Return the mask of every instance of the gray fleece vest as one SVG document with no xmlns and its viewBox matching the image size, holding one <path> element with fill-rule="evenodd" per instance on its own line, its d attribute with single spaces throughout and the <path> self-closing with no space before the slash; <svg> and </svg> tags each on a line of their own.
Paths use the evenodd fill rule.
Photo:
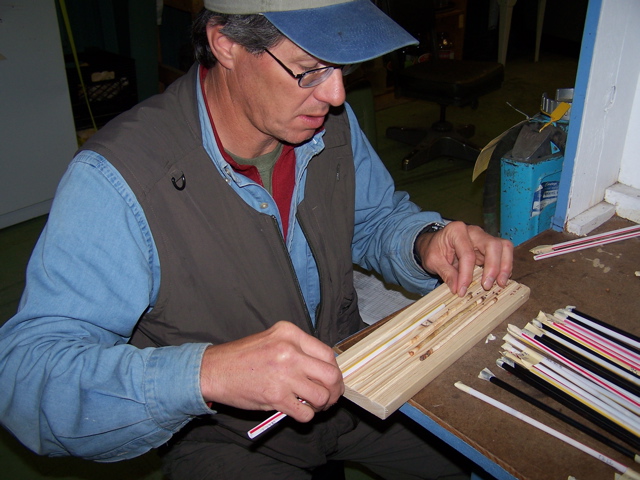
<svg viewBox="0 0 640 480">
<path fill-rule="evenodd" d="M 82 147 L 102 154 L 122 174 L 143 208 L 158 250 L 161 269 L 161 284 L 157 302 L 151 312 L 142 315 L 130 343 L 140 347 L 177 345 L 189 342 L 224 343 L 264 330 L 280 320 L 288 320 L 331 346 L 362 327 L 352 275 L 351 244 L 354 229 L 355 175 L 347 116 L 343 110 L 330 114 L 326 122 L 325 149 L 309 163 L 304 199 L 295 213 L 309 242 L 320 275 L 321 299 L 313 328 L 276 219 L 252 209 L 226 184 L 203 147 L 196 97 L 196 66 L 187 75 L 175 82 L 164 94 L 153 97 L 121 115 L 98 132 Z M 264 416 L 264 411 L 256 414 L 221 407 L 218 414 L 205 423 L 227 429 L 224 442 L 246 443 L 245 432 Z M 308 435 L 316 436 L 311 427 L 300 439 L 298 433 L 286 440 L 284 432 L 263 443 L 271 453 L 291 461 L 290 452 L 306 464 L 316 453 L 300 450 Z M 344 417 L 329 429 L 331 435 L 352 428 L 352 419 Z M 336 411 L 322 419 L 319 415 L 317 423 L 336 423 Z M 212 440 L 218 437 L 220 428 L 206 428 L 205 436 Z M 203 435 L 201 427 L 192 429 Z"/>
</svg>

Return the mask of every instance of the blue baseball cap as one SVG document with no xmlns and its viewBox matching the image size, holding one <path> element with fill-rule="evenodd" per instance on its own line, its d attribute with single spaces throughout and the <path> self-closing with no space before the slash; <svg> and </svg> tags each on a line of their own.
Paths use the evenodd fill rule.
<svg viewBox="0 0 640 480">
<path fill-rule="evenodd" d="M 205 7 L 213 12 L 231 14 L 262 14 L 287 38 L 311 55 L 325 62 L 337 64 L 349 64 L 358 63 L 373 59 L 409 45 L 417 44 L 419 42 L 384 13 L 369 0 L 204 0 Z"/>
</svg>

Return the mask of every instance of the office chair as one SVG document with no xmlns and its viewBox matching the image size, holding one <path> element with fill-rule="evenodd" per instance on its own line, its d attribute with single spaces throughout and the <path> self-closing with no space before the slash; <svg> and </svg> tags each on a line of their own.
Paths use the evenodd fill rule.
<svg viewBox="0 0 640 480">
<path fill-rule="evenodd" d="M 445 7 L 436 10 L 435 0 L 378 0 L 377 5 L 415 37 L 421 41 L 420 50 L 427 50 L 430 54 L 428 60 L 405 66 L 406 51 L 397 51 L 392 54 L 392 76 L 396 96 L 409 97 L 434 102 L 440 106 L 440 117 L 430 128 L 420 129 L 401 127 L 389 127 L 386 132 L 387 137 L 416 147 L 402 160 L 402 169 L 409 170 L 436 158 L 445 156 L 476 162 L 480 149 L 468 140 L 475 132 L 474 125 L 466 125 L 458 129 L 446 120 L 446 107 L 451 106 L 477 108 L 478 98 L 501 87 L 504 77 L 504 68 L 502 64 L 493 62 L 438 58 L 436 24 L 436 14 L 444 9 L 453 8 L 452 2 L 437 1 L 438 5 L 445 3 Z"/>
</svg>

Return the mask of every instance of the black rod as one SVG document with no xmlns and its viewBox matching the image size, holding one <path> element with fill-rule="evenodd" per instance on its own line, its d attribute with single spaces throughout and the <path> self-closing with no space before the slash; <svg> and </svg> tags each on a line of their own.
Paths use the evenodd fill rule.
<svg viewBox="0 0 640 480">
<path fill-rule="evenodd" d="M 619 425 L 600 413 L 569 395 L 553 385 L 543 380 L 520 365 L 506 361 L 498 361 L 498 365 L 502 368 L 568 408 L 581 415 L 596 425 L 637 450 L 640 450 L 640 439 L 632 433 Z"/>
<path fill-rule="evenodd" d="M 568 309 L 569 312 L 583 317 L 588 320 L 589 320 L 618 334 L 626 337 L 636 342 L 640 343 L 640 337 L 634 335 L 621 329 L 591 316 L 576 309 Z M 581 319 L 574 317 L 576 316 L 571 316 L 572 321 L 580 322 L 586 328 L 593 329 L 579 320 Z M 628 343 L 624 345 L 629 346 Z"/>
<path fill-rule="evenodd" d="M 627 379 L 585 357 L 578 352 L 574 351 L 555 340 L 547 336 L 536 336 L 536 340 L 571 361 L 618 386 L 619 387 L 636 396 L 640 396 L 640 387 Z"/>
<path fill-rule="evenodd" d="M 538 400 L 495 376 L 487 368 L 480 373 L 480 378 L 485 379 L 502 389 L 520 398 L 530 404 L 540 409 L 571 426 L 579 430 L 603 444 L 636 461 L 638 455 L 629 449 L 594 430 L 584 424 Z"/>
</svg>

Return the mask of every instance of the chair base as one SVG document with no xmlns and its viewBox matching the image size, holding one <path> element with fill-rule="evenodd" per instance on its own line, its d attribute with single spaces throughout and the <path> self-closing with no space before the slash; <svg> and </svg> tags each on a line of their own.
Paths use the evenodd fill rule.
<svg viewBox="0 0 640 480">
<path fill-rule="evenodd" d="M 439 131 L 433 128 L 429 130 L 401 127 L 389 127 L 386 131 L 386 137 L 410 145 L 415 145 L 414 149 L 402 159 L 402 169 L 406 171 L 415 168 L 435 159 L 443 157 L 450 157 L 475 162 L 480 152 L 479 148 L 468 140 L 474 133 L 474 125 L 467 125 L 456 131 L 451 130 Z"/>
</svg>

